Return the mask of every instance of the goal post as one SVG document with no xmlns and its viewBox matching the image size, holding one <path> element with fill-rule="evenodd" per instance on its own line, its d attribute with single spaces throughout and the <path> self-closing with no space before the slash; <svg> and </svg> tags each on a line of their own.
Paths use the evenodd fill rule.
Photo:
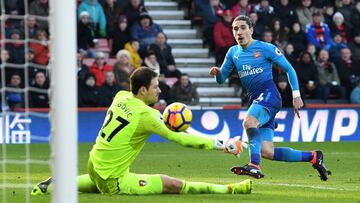
<svg viewBox="0 0 360 203">
<path fill-rule="evenodd" d="M 61 202 L 73 203 L 77 202 L 77 185 L 76 181 L 78 169 L 77 163 L 77 126 L 78 122 L 77 117 L 77 93 L 76 50 L 76 1 L 72 0 L 50 0 L 49 24 L 50 28 L 50 47 L 51 59 L 50 63 L 51 77 L 50 97 L 51 97 L 51 126 L 52 162 L 52 167 L 54 182 L 53 202 Z"/>
</svg>

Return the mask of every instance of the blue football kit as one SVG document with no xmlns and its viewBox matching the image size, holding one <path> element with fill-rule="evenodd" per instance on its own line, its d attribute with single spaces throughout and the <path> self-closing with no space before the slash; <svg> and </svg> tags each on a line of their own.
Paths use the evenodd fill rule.
<svg viewBox="0 0 360 203">
<path fill-rule="evenodd" d="M 298 79 L 295 70 L 278 48 L 272 44 L 256 40 L 254 40 L 247 48 L 243 48 L 239 45 L 235 45 L 230 48 L 227 53 L 219 74 L 215 76 L 216 81 L 220 84 L 224 82 L 235 67 L 239 76 L 242 87 L 246 89 L 249 97 L 249 102 L 250 106 L 246 114 L 254 116 L 260 123 L 260 128 L 251 128 L 247 129 L 247 133 L 250 143 L 250 162 L 258 166 L 260 162 L 261 146 L 263 141 L 273 141 L 275 122 L 274 120 L 276 113 L 282 108 L 281 97 L 273 80 L 272 71 L 272 64 L 275 63 L 281 67 L 288 75 L 290 85 L 293 91 L 299 91 Z M 275 148 L 273 160 L 291 162 L 304 161 L 308 161 L 312 159 L 312 152 L 304 152 L 288 148 Z"/>
<path fill-rule="evenodd" d="M 276 114 L 281 108 L 281 98 L 275 83 L 273 82 L 272 71 L 272 64 L 275 63 L 281 67 L 288 75 L 290 84 L 293 91 L 299 90 L 298 82 L 295 70 L 293 68 L 279 49 L 273 45 L 262 41 L 254 40 L 250 46 L 244 49 L 239 45 L 235 45 L 230 48 L 221 67 L 221 74 L 216 76 L 216 81 L 221 84 L 225 81 L 235 67 L 237 71 L 242 85 L 248 93 L 250 104 L 254 104 L 249 109 L 249 113 L 258 119 L 262 128 L 270 128 L 274 129 L 274 118 Z M 268 114 L 263 115 L 263 113 L 259 112 L 259 108 L 265 108 Z"/>
</svg>

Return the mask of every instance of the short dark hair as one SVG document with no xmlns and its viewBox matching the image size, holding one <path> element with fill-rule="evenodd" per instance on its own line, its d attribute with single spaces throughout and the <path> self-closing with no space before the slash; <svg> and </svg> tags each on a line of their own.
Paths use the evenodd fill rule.
<svg viewBox="0 0 360 203">
<path fill-rule="evenodd" d="M 253 28 L 254 26 L 253 22 L 251 20 L 248 16 L 242 15 L 240 15 L 236 17 L 233 21 L 233 22 L 238 21 L 245 21 L 246 23 L 249 27 L 249 28 Z"/>
<path fill-rule="evenodd" d="M 157 57 L 155 51 L 151 49 L 149 49 L 146 54 L 146 57 L 148 57 L 152 55 L 155 55 L 156 59 Z"/>
<path fill-rule="evenodd" d="M 130 86 L 131 92 L 135 95 L 137 95 L 139 90 L 142 86 L 144 86 L 148 89 L 150 86 L 151 82 L 154 78 L 158 77 L 157 73 L 152 70 L 152 69 L 145 67 L 140 67 L 136 69 L 135 70 L 131 75 L 130 78 Z"/>
<path fill-rule="evenodd" d="M 190 76 L 186 73 L 181 73 L 181 77 L 184 76 L 188 76 L 188 77 Z"/>
</svg>

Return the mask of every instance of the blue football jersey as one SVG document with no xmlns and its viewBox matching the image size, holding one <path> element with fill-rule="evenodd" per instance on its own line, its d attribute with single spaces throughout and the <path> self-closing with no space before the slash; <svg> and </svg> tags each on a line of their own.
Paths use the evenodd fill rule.
<svg viewBox="0 0 360 203">
<path fill-rule="evenodd" d="M 215 77 L 217 82 L 221 84 L 225 81 L 235 67 L 238 73 L 242 85 L 247 91 L 250 96 L 255 93 L 259 91 L 259 88 L 263 89 L 268 87 L 263 87 L 268 85 L 276 87 L 275 82 L 268 82 L 273 80 L 272 73 L 272 64 L 273 62 L 277 64 L 288 74 L 290 86 L 291 86 L 293 91 L 295 90 L 299 90 L 298 82 L 295 70 L 287 60 L 280 50 L 275 46 L 271 44 L 262 41 L 254 40 L 252 44 L 248 47 L 244 49 L 239 45 L 235 45 L 230 48 L 227 53 L 224 61 L 221 67 L 221 73 Z"/>
</svg>

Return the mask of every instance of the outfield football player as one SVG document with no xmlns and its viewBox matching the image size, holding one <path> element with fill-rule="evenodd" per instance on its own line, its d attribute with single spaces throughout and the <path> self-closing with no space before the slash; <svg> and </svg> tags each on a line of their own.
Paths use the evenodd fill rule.
<svg viewBox="0 0 360 203">
<path fill-rule="evenodd" d="M 226 144 L 210 137 L 205 137 L 188 134 L 181 132 L 174 132 L 168 129 L 163 122 L 161 113 L 157 110 L 148 106 L 158 101 L 160 91 L 157 74 L 152 70 L 148 68 L 138 68 L 131 75 L 130 80 L 131 92 L 125 91 L 121 91 L 117 94 L 108 110 L 102 127 L 98 134 L 95 144 L 90 152 L 88 164 L 88 174 L 82 175 L 78 177 L 78 189 L 82 192 L 99 192 L 103 194 L 119 194 L 138 195 L 167 193 L 182 194 L 192 193 L 199 194 L 203 193 L 236 194 L 247 194 L 251 193 L 252 187 L 252 182 L 248 179 L 238 183 L 225 185 L 215 184 L 200 182 L 190 182 L 160 174 L 152 175 L 130 173 L 129 168 L 144 146 L 147 140 L 152 133 L 156 134 L 182 145 L 195 148 L 224 150 Z M 51 178 L 36 185 L 32 191 L 33 195 L 50 193 L 53 180 L 54 179 Z M 239 144 L 239 141 L 233 139 L 227 142 L 230 146 L 233 142 Z"/>
<path fill-rule="evenodd" d="M 256 178 L 260 178 L 264 177 L 260 165 L 260 157 L 276 161 L 295 162 L 310 162 L 320 175 L 321 180 L 327 181 L 329 173 L 325 166 L 323 158 L 323 154 L 320 150 L 310 151 L 301 151 L 283 147 L 274 148 L 273 142 L 274 128 L 275 124 L 274 119 L 276 114 L 281 108 L 281 98 L 272 77 L 272 63 L 276 63 L 287 73 L 292 90 L 293 104 L 296 115 L 299 117 L 299 109 L 303 106 L 303 102 L 300 96 L 298 81 L 296 72 L 279 49 L 272 44 L 252 39 L 253 28 L 253 24 L 247 16 L 242 15 L 235 18 L 232 24 L 233 35 L 238 44 L 231 47 L 228 51 L 225 59 L 221 67 L 211 67 L 209 73 L 214 76 L 219 85 L 225 81 L 234 68 L 237 71 L 242 85 L 248 92 L 250 105 L 243 123 L 245 129 L 250 143 L 250 162 L 244 166 L 234 166 L 231 171 L 239 175 L 249 175 Z"/>
</svg>

